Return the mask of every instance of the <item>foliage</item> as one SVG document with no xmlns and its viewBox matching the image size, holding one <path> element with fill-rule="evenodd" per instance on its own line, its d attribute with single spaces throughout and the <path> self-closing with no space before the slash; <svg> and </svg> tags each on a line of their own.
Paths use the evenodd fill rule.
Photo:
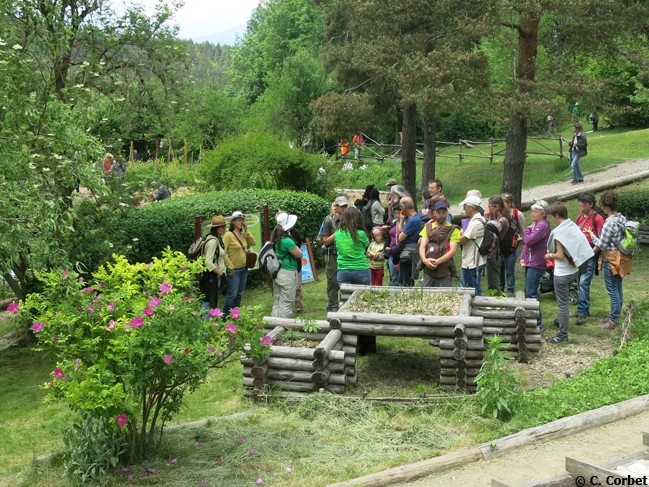
<svg viewBox="0 0 649 487">
<path fill-rule="evenodd" d="M 270 216 L 282 209 L 298 216 L 297 226 L 304 235 L 314 238 L 317 234 L 322 221 L 329 211 L 329 204 L 320 197 L 306 193 L 287 191 L 261 190 L 248 189 L 237 191 L 224 191 L 172 198 L 141 207 L 130 213 L 128 218 L 122 222 L 126 234 L 137 240 L 134 244 L 132 255 L 136 260 L 147 262 L 152 256 L 159 255 L 167 245 L 174 250 L 185 252 L 193 240 L 194 216 L 199 215 L 206 221 L 216 214 L 229 215 L 238 210 L 246 212 L 259 212 L 263 204 L 268 204 Z"/>
<path fill-rule="evenodd" d="M 646 219 L 649 215 L 649 191 L 645 190 L 639 191 L 627 191 L 619 193 L 619 211 L 628 218 L 639 219 Z"/>
<path fill-rule="evenodd" d="M 165 250 L 161 259 L 154 258 L 149 264 L 131 264 L 122 256 L 115 256 L 115 262 L 104 266 L 95 273 L 92 281 L 87 283 L 73 271 L 54 271 L 41 275 L 44 286 L 42 294 L 31 294 L 21 306 L 21 312 L 33 321 L 31 328 L 36 335 L 41 349 L 52 351 L 59 360 L 48 385 L 48 398 L 61 400 L 71 408 L 97 418 L 106 418 L 113 429 L 121 429 L 128 444 L 128 461 L 142 458 L 154 445 L 154 435 L 181 407 L 184 395 L 195 390 L 205 379 L 210 368 L 219 367 L 238 359 L 242 351 L 256 358 L 264 356 L 269 348 L 261 341 L 263 333 L 260 318 L 254 309 L 235 310 L 225 322 L 218 319 L 223 314 L 217 309 L 202 311 L 194 289 L 195 275 L 201 268 L 201 262 L 189 262 L 183 254 Z"/>
<path fill-rule="evenodd" d="M 111 426 L 106 418 L 98 418 L 88 414 L 81 414 L 80 419 L 63 433 L 65 447 L 63 452 L 65 473 L 71 478 L 81 480 L 80 482 L 97 481 L 118 465 L 120 457 L 126 452 L 128 446 L 123 437 L 117 429 Z"/>
<path fill-rule="evenodd" d="M 314 123 L 316 127 L 316 131 L 319 135 L 337 140 L 345 137 L 351 140 L 351 135 L 361 132 L 369 132 L 374 123 L 373 106 L 369 96 L 362 94 L 341 94 L 330 92 L 313 101 L 311 105 L 314 115 Z"/>
<path fill-rule="evenodd" d="M 514 357 L 506 351 L 508 344 L 502 342 L 502 337 L 496 335 L 487 339 L 487 347 L 484 361 L 479 374 L 476 378 L 477 388 L 476 399 L 479 405 L 481 414 L 484 416 L 502 420 L 507 420 L 514 414 L 516 406 L 516 389 L 518 382 L 516 371 L 506 370 L 506 363 Z"/>
<path fill-rule="evenodd" d="M 217 188 L 227 188 L 233 190 L 247 188 L 274 189 L 285 189 L 323 194 L 324 188 L 318 172 L 318 167 L 323 161 L 320 157 L 306 153 L 300 148 L 291 148 L 288 144 L 268 135 L 257 133 L 240 136 L 227 140 L 216 149 L 205 154 L 201 169 L 202 174 L 207 182 Z"/>
</svg>

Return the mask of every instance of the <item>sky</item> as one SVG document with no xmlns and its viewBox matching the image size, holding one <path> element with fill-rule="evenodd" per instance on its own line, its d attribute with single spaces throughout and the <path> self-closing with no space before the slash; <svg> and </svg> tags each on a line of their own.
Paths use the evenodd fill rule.
<svg viewBox="0 0 649 487">
<path fill-rule="evenodd" d="M 184 0 L 184 7 L 176 14 L 176 21 L 180 27 L 179 37 L 185 39 L 191 39 L 198 42 L 209 41 L 213 43 L 234 44 L 237 33 L 241 37 L 245 31 L 247 21 L 254 9 L 258 4 L 260 0 Z M 137 2 L 146 5 L 156 4 L 156 0 L 143 0 Z"/>
</svg>

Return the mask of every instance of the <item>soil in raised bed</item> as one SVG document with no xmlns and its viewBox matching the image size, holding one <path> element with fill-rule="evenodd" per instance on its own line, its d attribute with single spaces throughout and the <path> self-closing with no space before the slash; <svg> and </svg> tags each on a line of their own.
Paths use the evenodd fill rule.
<svg viewBox="0 0 649 487">
<path fill-rule="evenodd" d="M 436 293 L 424 291 L 420 292 L 414 291 L 374 291 L 360 292 L 348 305 L 345 311 L 354 312 L 413 315 L 438 316 L 457 316 L 458 314 L 463 295 L 458 293 Z"/>
</svg>

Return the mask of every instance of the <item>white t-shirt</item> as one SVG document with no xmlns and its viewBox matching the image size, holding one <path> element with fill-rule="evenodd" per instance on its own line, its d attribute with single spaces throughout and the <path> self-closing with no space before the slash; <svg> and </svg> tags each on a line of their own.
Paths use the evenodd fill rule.
<svg viewBox="0 0 649 487">
<path fill-rule="evenodd" d="M 469 269 L 473 269 L 485 263 L 485 257 L 478 252 L 478 248 L 484 238 L 485 218 L 477 212 L 471 219 L 463 235 L 469 239 L 463 246 L 462 251 L 462 268 Z"/>
<path fill-rule="evenodd" d="M 569 276 L 574 274 L 578 272 L 578 268 L 574 264 L 570 264 L 567 258 L 559 259 L 555 260 L 555 264 L 554 273 L 555 276 Z"/>
</svg>

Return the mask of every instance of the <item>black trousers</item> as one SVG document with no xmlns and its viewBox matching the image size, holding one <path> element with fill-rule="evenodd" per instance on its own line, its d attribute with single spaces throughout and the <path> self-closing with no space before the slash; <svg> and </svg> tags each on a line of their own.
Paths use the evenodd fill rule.
<svg viewBox="0 0 649 487">
<path fill-rule="evenodd" d="M 218 302 L 219 290 L 221 278 L 212 272 L 206 272 L 201 276 L 200 285 L 200 289 L 204 296 L 204 301 L 208 303 L 210 308 L 218 308 Z"/>
</svg>

